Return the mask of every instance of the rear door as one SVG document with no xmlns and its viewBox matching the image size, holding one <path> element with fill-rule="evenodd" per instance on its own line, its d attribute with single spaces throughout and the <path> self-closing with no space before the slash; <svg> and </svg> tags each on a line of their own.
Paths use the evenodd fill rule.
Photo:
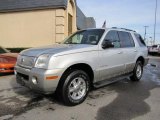
<svg viewBox="0 0 160 120">
<path fill-rule="evenodd" d="M 120 31 L 118 33 L 120 41 L 121 46 L 123 49 L 124 59 L 125 57 L 124 61 L 125 65 L 125 73 L 129 73 L 129 72 L 133 71 L 135 64 L 136 60 L 135 62 L 135 57 L 136 57 L 138 53 L 137 54 L 138 50 L 135 48 L 135 44 L 132 36 L 130 32 Z"/>
</svg>

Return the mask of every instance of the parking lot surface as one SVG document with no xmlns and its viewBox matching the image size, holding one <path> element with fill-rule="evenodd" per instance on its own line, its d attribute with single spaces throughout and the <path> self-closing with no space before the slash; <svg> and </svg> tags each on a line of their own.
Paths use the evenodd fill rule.
<svg viewBox="0 0 160 120">
<path fill-rule="evenodd" d="M 65 106 L 60 102 L 55 99 L 54 95 L 47 95 L 47 96 L 39 94 L 34 93 L 28 89 L 21 86 L 17 84 L 14 75 L 8 75 L 0 76 L 0 120 L 60 120 L 132 120 L 130 119 L 137 120 L 159 120 L 160 116 L 160 57 L 150 57 L 149 63 L 144 69 L 144 73 L 141 82 L 132 82 L 127 78 L 120 81 L 98 89 L 91 91 L 85 102 L 77 106 L 71 107 Z"/>
</svg>

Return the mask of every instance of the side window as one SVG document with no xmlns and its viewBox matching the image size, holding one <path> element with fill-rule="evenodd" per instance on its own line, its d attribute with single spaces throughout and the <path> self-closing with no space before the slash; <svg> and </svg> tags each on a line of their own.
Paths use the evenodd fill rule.
<svg viewBox="0 0 160 120">
<path fill-rule="evenodd" d="M 79 34 L 78 34 L 72 37 L 72 43 L 78 43 L 76 44 L 81 43 L 83 36 Z"/>
<path fill-rule="evenodd" d="M 146 46 L 145 42 L 144 41 L 140 35 L 138 34 L 134 34 L 138 42 L 141 47 Z"/>
<path fill-rule="evenodd" d="M 108 32 L 104 40 L 108 40 L 111 41 L 114 46 L 114 48 L 120 48 L 120 42 L 117 31 L 112 30 Z"/>
<path fill-rule="evenodd" d="M 119 36 L 121 45 L 122 48 L 127 47 L 134 47 L 135 46 L 134 41 L 130 33 L 121 31 L 118 32 Z"/>
</svg>

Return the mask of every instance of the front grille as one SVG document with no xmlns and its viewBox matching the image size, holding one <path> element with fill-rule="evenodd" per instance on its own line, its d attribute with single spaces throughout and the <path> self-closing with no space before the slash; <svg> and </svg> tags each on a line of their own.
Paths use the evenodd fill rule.
<svg viewBox="0 0 160 120">
<path fill-rule="evenodd" d="M 28 75 L 20 74 L 22 73 L 17 73 L 17 79 L 21 80 L 25 80 L 28 81 L 29 80 L 29 76 Z"/>
<path fill-rule="evenodd" d="M 24 56 L 19 56 L 17 60 L 17 64 L 22 67 L 26 68 L 30 68 L 34 67 L 35 59 L 34 57 Z"/>
</svg>

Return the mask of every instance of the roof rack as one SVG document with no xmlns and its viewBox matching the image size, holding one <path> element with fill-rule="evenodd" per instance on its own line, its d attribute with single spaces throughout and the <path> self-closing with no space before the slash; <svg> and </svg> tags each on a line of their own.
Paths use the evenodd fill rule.
<svg viewBox="0 0 160 120">
<path fill-rule="evenodd" d="M 135 30 L 134 30 L 123 28 L 111 27 L 114 29 L 123 29 L 124 30 L 136 32 Z"/>
</svg>

